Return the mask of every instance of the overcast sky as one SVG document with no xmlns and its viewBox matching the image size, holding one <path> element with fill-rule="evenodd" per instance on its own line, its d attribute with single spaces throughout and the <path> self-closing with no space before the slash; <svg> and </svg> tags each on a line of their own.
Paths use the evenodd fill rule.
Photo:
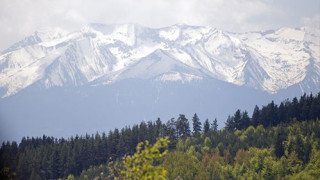
<svg viewBox="0 0 320 180">
<path fill-rule="evenodd" d="M 155 28 L 168 26 L 179 23 L 183 23 L 191 25 L 209 25 L 220 29 L 234 32 L 238 32 L 262 30 L 273 29 L 283 27 L 298 27 L 306 24 L 320 26 L 320 0 L 0 0 L 0 51 L 4 50 L 14 43 L 33 33 L 34 31 L 46 28 L 58 27 L 70 31 L 76 30 L 89 23 L 103 23 L 107 24 L 128 23 L 136 23 L 141 25 Z"/>
</svg>

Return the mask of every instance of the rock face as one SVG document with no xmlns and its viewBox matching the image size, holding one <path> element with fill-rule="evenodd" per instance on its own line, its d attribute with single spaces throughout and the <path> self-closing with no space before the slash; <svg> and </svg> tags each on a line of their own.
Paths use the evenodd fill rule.
<svg viewBox="0 0 320 180">
<path fill-rule="evenodd" d="M 274 100 L 282 100 L 310 92 L 316 93 L 320 91 L 320 30 L 304 27 L 295 29 L 287 28 L 264 32 L 234 33 L 226 32 L 210 27 L 191 26 L 180 24 L 158 29 L 154 29 L 131 24 L 112 25 L 90 24 L 80 30 L 72 33 L 66 33 L 56 30 L 49 32 L 37 32 L 2 52 L 0 56 L 0 107 L 1 135 L 5 140 L 19 138 L 24 135 L 65 135 L 106 130 L 159 117 L 168 119 L 182 113 L 196 113 L 211 118 L 218 117 L 221 128 L 227 115 L 232 113 L 238 108 L 252 110 L 255 104 L 261 105 Z M 29 130 L 25 130 L 28 123 L 32 124 Z M 77 124 L 74 131 L 69 128 Z"/>
</svg>

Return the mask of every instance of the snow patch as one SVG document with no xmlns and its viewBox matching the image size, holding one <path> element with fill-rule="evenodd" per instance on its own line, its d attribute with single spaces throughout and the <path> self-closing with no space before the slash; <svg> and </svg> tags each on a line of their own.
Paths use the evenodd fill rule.
<svg viewBox="0 0 320 180">
<path fill-rule="evenodd" d="M 180 29 L 177 27 L 173 27 L 165 30 L 161 30 L 159 33 L 159 37 L 163 38 L 170 41 L 174 41 L 178 39 L 180 35 Z"/>
<path fill-rule="evenodd" d="M 183 83 L 190 82 L 196 80 L 200 80 L 204 79 L 202 77 L 191 74 L 181 73 L 178 72 L 174 73 L 169 73 L 162 75 L 155 80 L 164 82 L 169 81 L 181 81 Z"/>
</svg>

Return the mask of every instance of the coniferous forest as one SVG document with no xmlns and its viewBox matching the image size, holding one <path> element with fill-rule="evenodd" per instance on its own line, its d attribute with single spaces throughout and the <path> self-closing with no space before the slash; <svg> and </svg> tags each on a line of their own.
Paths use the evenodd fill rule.
<svg viewBox="0 0 320 180">
<path fill-rule="evenodd" d="M 219 129 L 216 119 L 201 121 L 196 114 L 189 118 L 182 114 L 165 122 L 159 118 L 155 121 L 141 122 L 140 124 L 113 130 L 107 133 L 77 136 L 71 137 L 67 139 L 44 136 L 40 137 L 25 137 L 19 142 L 3 142 L 0 151 L 0 179 L 115 179 L 110 177 L 111 171 L 108 167 L 112 161 L 118 169 L 123 169 L 123 158 L 135 154 L 137 143 L 147 141 L 151 144 L 156 143 L 158 138 L 168 136 L 170 141 L 167 147 L 168 153 L 152 165 L 161 167 L 166 171 L 164 179 L 319 179 L 320 172 L 320 92 L 316 96 L 303 94 L 303 96 L 283 101 L 278 105 L 272 102 L 262 107 L 255 107 L 251 116 L 245 111 L 238 110 L 227 118 L 225 126 Z"/>
</svg>

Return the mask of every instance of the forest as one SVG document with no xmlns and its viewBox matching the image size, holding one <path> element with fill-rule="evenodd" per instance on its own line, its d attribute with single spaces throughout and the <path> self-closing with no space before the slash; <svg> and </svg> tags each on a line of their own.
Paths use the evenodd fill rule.
<svg viewBox="0 0 320 180">
<path fill-rule="evenodd" d="M 301 179 L 318 179 L 320 172 L 320 92 L 316 96 L 303 94 L 300 98 L 288 99 L 276 105 L 273 101 L 265 106 L 254 108 L 253 113 L 250 118 L 247 111 L 238 110 L 226 120 L 225 127 L 219 129 L 216 119 L 212 120 L 206 119 L 203 124 L 196 113 L 190 120 L 182 114 L 163 123 L 159 117 L 156 121 L 143 122 L 139 124 L 109 131 L 108 133 L 96 134 L 71 137 L 67 139 L 44 136 L 40 137 L 23 137 L 20 143 L 14 142 L 3 142 L 0 151 L 0 179 L 116 179 L 120 177 L 110 177 L 114 173 L 109 163 L 113 163 L 114 170 L 124 170 L 127 161 L 132 157 L 137 157 L 140 150 L 152 149 L 151 144 L 159 144 L 160 137 L 168 137 L 168 141 L 161 148 L 157 155 L 157 160 L 151 163 L 148 167 L 159 167 L 163 173 L 160 179 Z M 138 146 L 139 142 L 144 142 L 145 147 Z M 166 154 L 161 155 L 165 148 Z"/>
</svg>

